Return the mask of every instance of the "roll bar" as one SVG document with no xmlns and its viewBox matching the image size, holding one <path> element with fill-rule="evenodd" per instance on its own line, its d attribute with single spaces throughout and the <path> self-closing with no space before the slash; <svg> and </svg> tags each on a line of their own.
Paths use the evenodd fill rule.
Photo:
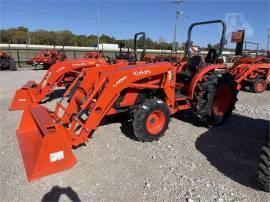
<svg viewBox="0 0 270 202">
<path fill-rule="evenodd" d="M 188 50 L 191 44 L 191 39 L 192 29 L 196 26 L 210 24 L 221 24 L 222 26 L 222 33 L 220 41 L 220 46 L 219 51 L 217 55 L 218 58 L 221 55 L 224 48 L 225 40 L 226 29 L 226 25 L 224 21 L 220 20 L 213 20 L 211 21 L 207 21 L 199 22 L 191 24 L 188 30 L 188 37 L 185 48 L 185 57 L 190 58 L 191 56 L 191 54 Z"/>
<path fill-rule="evenodd" d="M 145 42 L 146 40 L 146 36 L 145 32 L 138 32 L 140 33 L 136 33 L 134 37 L 134 54 L 136 61 L 137 59 L 137 42 L 138 36 L 142 36 L 143 38 L 143 52 L 141 54 L 140 60 L 142 60 L 145 54 L 146 50 Z"/>
</svg>

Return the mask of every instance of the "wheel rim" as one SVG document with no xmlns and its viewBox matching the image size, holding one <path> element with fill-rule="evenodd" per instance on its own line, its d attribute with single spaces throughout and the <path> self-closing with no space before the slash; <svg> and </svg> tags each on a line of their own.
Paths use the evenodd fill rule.
<svg viewBox="0 0 270 202">
<path fill-rule="evenodd" d="M 216 92 L 214 99 L 213 107 L 213 111 L 216 115 L 221 116 L 223 116 L 228 110 L 231 105 L 233 94 L 232 96 L 232 91 L 230 87 L 231 86 L 226 85 L 222 85 L 224 86 L 219 87 Z"/>
<path fill-rule="evenodd" d="M 256 89 L 259 93 L 260 92 L 264 91 L 265 87 L 265 83 L 264 82 L 260 82 L 256 84 Z"/>
<path fill-rule="evenodd" d="M 159 111 L 153 111 L 148 117 L 146 123 L 146 128 L 150 135 L 156 135 L 161 132 L 164 127 L 165 123 L 165 116 L 163 112 Z"/>
</svg>

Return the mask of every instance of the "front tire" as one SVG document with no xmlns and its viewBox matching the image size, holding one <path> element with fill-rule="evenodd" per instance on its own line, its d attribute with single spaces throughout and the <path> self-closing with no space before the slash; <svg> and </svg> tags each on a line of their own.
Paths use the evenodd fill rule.
<svg viewBox="0 0 270 202">
<path fill-rule="evenodd" d="M 209 126 L 220 125 L 225 122 L 232 113 L 232 111 L 235 107 L 235 104 L 237 100 L 237 94 L 238 92 L 236 87 L 237 85 L 235 81 L 232 76 L 228 73 L 223 74 L 219 75 L 214 72 L 212 72 L 207 75 L 198 83 L 194 93 L 194 99 L 192 103 L 195 112 L 202 122 Z"/>
<path fill-rule="evenodd" d="M 263 79 L 254 79 L 256 80 L 252 81 L 251 86 L 251 90 L 255 93 L 260 93 L 264 92 L 267 86 L 265 80 Z"/>
<path fill-rule="evenodd" d="M 155 99 L 151 99 L 142 104 L 135 110 L 133 124 L 133 128 L 134 134 L 139 141 L 148 142 L 157 141 L 162 135 L 163 137 L 164 133 L 168 127 L 170 114 L 169 111 L 167 104 L 162 101 L 163 100 Z"/>
</svg>

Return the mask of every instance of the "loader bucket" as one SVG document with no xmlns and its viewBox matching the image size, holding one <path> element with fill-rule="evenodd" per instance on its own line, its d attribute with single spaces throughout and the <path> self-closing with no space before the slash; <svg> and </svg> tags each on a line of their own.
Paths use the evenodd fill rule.
<svg viewBox="0 0 270 202">
<path fill-rule="evenodd" d="M 17 110 L 23 110 L 25 107 L 26 106 L 33 103 L 37 103 L 40 101 L 36 95 L 36 91 L 35 82 L 31 81 L 28 81 L 21 89 L 17 90 L 11 104 L 9 108 L 10 111 Z"/>
<path fill-rule="evenodd" d="M 19 145 L 28 181 L 32 181 L 48 175 L 68 169 L 72 167 L 77 163 L 76 159 L 71 150 L 72 146 L 70 139 L 68 135 L 68 131 L 62 126 L 54 124 L 54 123 L 48 112 L 46 108 L 40 105 L 36 104 L 31 106 L 27 106 L 24 111 L 22 119 L 19 127 L 16 132 Z"/>
</svg>

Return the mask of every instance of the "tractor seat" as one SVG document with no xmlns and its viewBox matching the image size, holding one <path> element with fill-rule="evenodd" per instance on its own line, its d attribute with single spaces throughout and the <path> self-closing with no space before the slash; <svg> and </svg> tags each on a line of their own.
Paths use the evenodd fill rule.
<svg viewBox="0 0 270 202">
<path fill-rule="evenodd" d="M 200 68 L 202 61 L 202 60 L 201 56 L 194 56 L 187 61 L 185 70 L 177 74 L 177 80 L 183 81 L 185 82 L 189 82 L 192 78 L 198 71 L 199 67 Z"/>
<path fill-rule="evenodd" d="M 216 49 L 213 49 L 213 48 L 209 50 L 207 55 L 205 59 L 205 63 L 214 64 L 216 63 L 217 59 L 217 53 Z"/>
</svg>

